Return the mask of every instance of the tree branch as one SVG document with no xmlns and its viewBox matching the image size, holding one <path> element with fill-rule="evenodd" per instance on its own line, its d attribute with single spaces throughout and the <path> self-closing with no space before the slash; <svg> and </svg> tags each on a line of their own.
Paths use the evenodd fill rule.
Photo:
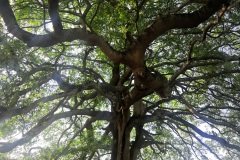
<svg viewBox="0 0 240 160">
<path fill-rule="evenodd" d="M 41 98 L 33 102 L 27 106 L 23 106 L 20 108 L 15 108 L 9 109 L 4 112 L 1 112 L 0 115 L 0 122 L 18 115 L 25 114 L 26 114 L 32 110 L 33 110 L 38 107 L 39 103 L 44 103 L 57 99 L 67 96 L 70 96 L 76 94 L 76 92 L 72 92 L 66 93 L 63 92 L 59 93 L 51 95 L 44 97 Z"/>
<path fill-rule="evenodd" d="M 195 81 L 201 79 L 207 80 L 215 77 L 219 77 L 223 75 L 226 75 L 236 73 L 240 73 L 240 70 L 236 69 L 234 70 L 228 70 L 230 71 L 225 70 L 220 72 L 214 73 L 206 73 L 203 75 L 198 76 L 194 77 L 180 78 L 179 77 L 176 81 L 176 83 L 189 81 L 190 82 Z"/>
<path fill-rule="evenodd" d="M 0 152 L 3 153 L 8 152 L 15 148 L 16 147 L 24 144 L 28 142 L 33 138 L 40 134 L 40 133 L 54 122 L 60 119 L 73 116 L 74 115 L 85 115 L 93 117 L 97 120 L 104 120 L 111 121 L 112 117 L 111 113 L 106 111 L 92 111 L 88 109 L 76 110 L 78 109 L 74 110 L 57 114 L 53 115 L 49 117 L 43 117 L 43 119 L 40 119 L 37 125 L 35 126 L 31 129 L 25 134 L 24 133 L 23 137 L 13 142 L 7 143 L 3 143 L 5 144 L 0 143 Z"/>
<path fill-rule="evenodd" d="M 234 149 L 238 151 L 240 151 L 240 147 L 238 145 L 232 144 L 231 144 L 224 139 L 215 135 L 212 135 L 204 132 L 194 125 L 179 117 L 175 116 L 174 115 L 170 113 L 171 114 L 167 114 L 167 116 L 179 122 L 180 122 L 184 125 L 190 128 L 198 134 L 203 137 L 209 139 L 214 140 L 221 144 L 223 146 Z"/>
<path fill-rule="evenodd" d="M 0 13 L 3 18 L 3 20 L 7 27 L 7 30 L 16 37 L 25 43 L 30 47 L 49 47 L 56 44 L 64 42 L 70 42 L 74 40 L 80 40 L 85 41 L 88 45 L 97 46 L 103 51 L 110 60 L 116 63 L 124 62 L 123 61 L 123 57 L 122 53 L 115 50 L 100 36 L 80 28 L 64 29 L 61 32 L 61 34 L 56 34 L 58 33 L 52 32 L 47 34 L 41 35 L 34 34 L 26 31 L 21 28 L 20 27 L 15 17 L 8 0 L 1 0 L 0 3 Z M 53 21 L 55 32 L 59 29 L 58 19 L 56 23 L 55 20 Z"/>
<path fill-rule="evenodd" d="M 222 5 L 227 5 L 231 1 L 229 0 L 209 0 L 209 2 L 204 6 L 198 10 L 191 13 L 181 14 L 176 14 L 158 17 L 152 25 L 144 30 L 144 31 L 138 38 L 139 43 L 143 45 L 145 49 L 152 41 L 153 41 L 158 37 L 163 34 L 167 31 L 174 29 L 192 28 L 196 27 L 200 24 L 205 21 L 215 13 L 222 8 Z"/>
<path fill-rule="evenodd" d="M 60 16 L 58 10 L 59 0 L 48 0 L 48 4 L 49 6 L 48 10 L 53 26 L 55 32 L 60 33 L 62 31 L 63 27 L 62 25 Z"/>
</svg>

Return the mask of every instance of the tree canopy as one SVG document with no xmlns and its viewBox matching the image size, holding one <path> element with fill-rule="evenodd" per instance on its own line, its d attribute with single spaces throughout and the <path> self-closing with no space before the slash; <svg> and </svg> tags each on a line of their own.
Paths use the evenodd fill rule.
<svg viewBox="0 0 240 160">
<path fill-rule="evenodd" d="M 0 159 L 16 158 L 21 159 L 87 159 L 135 160 L 140 159 L 181 159 L 185 160 L 226 159 L 240 159 L 240 25 L 240 1 L 234 0 L 93 0 L 0 0 L 0 142 Z"/>
</svg>

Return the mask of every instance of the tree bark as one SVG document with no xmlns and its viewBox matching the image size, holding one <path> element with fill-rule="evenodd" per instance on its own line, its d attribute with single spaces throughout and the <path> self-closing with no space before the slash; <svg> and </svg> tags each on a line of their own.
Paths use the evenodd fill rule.
<svg viewBox="0 0 240 160">
<path fill-rule="evenodd" d="M 112 152 L 111 159 L 114 160 L 130 160 L 130 130 L 126 130 L 126 128 L 130 115 L 130 111 L 131 110 L 127 109 L 120 108 L 120 110 L 115 112 L 115 118 L 113 128 L 113 139 Z"/>
<path fill-rule="evenodd" d="M 129 119 L 129 109 L 124 109 L 126 110 L 122 110 L 119 114 L 118 112 L 117 124 L 118 138 L 118 145 L 117 156 L 117 160 L 129 160 L 130 156 L 129 148 L 130 140 L 130 132 L 126 130 L 126 126 Z"/>
<path fill-rule="evenodd" d="M 143 134 L 142 136 L 143 125 L 141 122 L 141 120 L 145 114 L 145 110 L 146 106 L 142 101 L 141 99 L 139 100 L 133 104 L 133 114 L 130 118 L 130 111 L 129 107 L 122 108 L 122 104 L 120 110 L 115 112 L 115 114 L 114 125 L 112 125 L 113 129 L 113 139 L 112 154 L 111 159 L 114 160 L 137 160 L 137 157 L 139 154 L 141 147 L 140 147 L 143 141 Z M 134 140 L 131 144 L 130 142 L 130 134 L 134 126 L 136 130 L 136 131 L 135 142 Z"/>
</svg>

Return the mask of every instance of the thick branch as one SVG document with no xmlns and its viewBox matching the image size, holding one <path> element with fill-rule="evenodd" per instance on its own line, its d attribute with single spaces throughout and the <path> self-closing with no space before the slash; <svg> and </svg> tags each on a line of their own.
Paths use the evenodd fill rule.
<svg viewBox="0 0 240 160">
<path fill-rule="evenodd" d="M 110 83 L 110 84 L 115 86 L 116 85 L 118 84 L 120 77 L 120 68 L 119 64 L 114 64 L 113 68 L 112 69 L 112 77 Z"/>
<path fill-rule="evenodd" d="M 95 34 L 79 28 L 66 29 L 62 30 L 61 34 L 52 33 L 41 35 L 34 34 L 26 31 L 21 28 L 17 22 L 15 17 L 8 0 L 1 0 L 0 3 L 0 13 L 3 18 L 3 20 L 7 27 L 7 30 L 16 37 L 31 47 L 48 47 L 59 43 L 66 42 L 70 42 L 74 40 L 82 40 L 89 44 L 89 45 L 98 46 L 106 55 L 110 60 L 116 63 L 119 63 L 123 61 L 123 55 L 112 48 L 102 37 Z M 55 24 L 57 23 L 53 22 L 56 28 L 56 29 L 60 28 Z"/>
<path fill-rule="evenodd" d="M 149 27 L 145 29 L 143 33 L 138 37 L 138 40 L 145 48 L 153 41 L 158 37 L 163 34 L 167 31 L 174 29 L 191 28 L 196 27 L 200 24 L 205 21 L 221 8 L 223 4 L 227 5 L 227 3 L 231 1 L 229 0 L 209 0 L 208 4 L 204 6 L 198 10 L 191 13 L 181 14 L 176 14 L 158 17 L 154 23 Z"/>
<path fill-rule="evenodd" d="M 60 33 L 62 31 L 63 27 L 61 21 L 60 16 L 58 12 L 58 8 L 59 0 L 48 0 L 48 4 L 49 6 L 48 11 L 53 25 L 54 31 Z"/>
<path fill-rule="evenodd" d="M 116 87 L 112 85 L 105 82 L 99 83 L 98 83 L 91 81 L 87 81 L 83 83 L 78 85 L 72 84 L 69 83 L 64 81 L 61 77 L 61 76 L 58 72 L 54 72 L 56 73 L 53 73 L 53 78 L 58 84 L 60 88 L 66 92 L 72 92 L 76 93 L 77 92 L 81 92 L 85 90 L 94 90 L 98 92 L 101 95 L 109 99 L 110 100 L 116 100 L 118 96 L 119 93 L 124 90 L 124 87 Z"/>
<path fill-rule="evenodd" d="M 130 151 L 130 159 L 133 160 L 137 160 L 137 157 L 139 153 L 141 148 L 141 144 L 144 142 L 143 137 L 143 132 L 142 134 L 143 128 L 143 124 L 137 123 L 136 126 L 136 135 L 135 140 L 132 145 Z"/>
<path fill-rule="evenodd" d="M 6 143 L 0 146 L 0 152 L 2 152 L 2 153 L 11 151 L 11 150 L 20 145 L 22 145 L 28 142 L 33 138 L 40 134 L 40 133 L 54 122 L 60 119 L 73 116 L 74 115 L 85 115 L 93 117 L 97 120 L 105 120 L 109 121 L 112 119 L 111 114 L 110 112 L 104 111 L 91 111 L 88 109 L 84 109 L 82 110 L 74 110 L 57 114 L 51 116 L 40 120 L 38 124 L 31 129 L 25 134 L 24 133 L 23 137 L 11 143 Z"/>
</svg>

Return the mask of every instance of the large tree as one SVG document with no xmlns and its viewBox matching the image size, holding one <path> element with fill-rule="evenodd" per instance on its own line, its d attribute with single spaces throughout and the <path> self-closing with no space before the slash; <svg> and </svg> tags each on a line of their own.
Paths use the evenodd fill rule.
<svg viewBox="0 0 240 160">
<path fill-rule="evenodd" d="M 239 59 L 240 45 L 239 2 L 229 0 L 87 0 L 0 0 L 1 29 L 0 38 L 0 145 L 1 158 L 18 153 L 18 158 L 29 159 L 104 159 L 121 160 L 152 159 L 240 159 L 240 74 Z"/>
</svg>

